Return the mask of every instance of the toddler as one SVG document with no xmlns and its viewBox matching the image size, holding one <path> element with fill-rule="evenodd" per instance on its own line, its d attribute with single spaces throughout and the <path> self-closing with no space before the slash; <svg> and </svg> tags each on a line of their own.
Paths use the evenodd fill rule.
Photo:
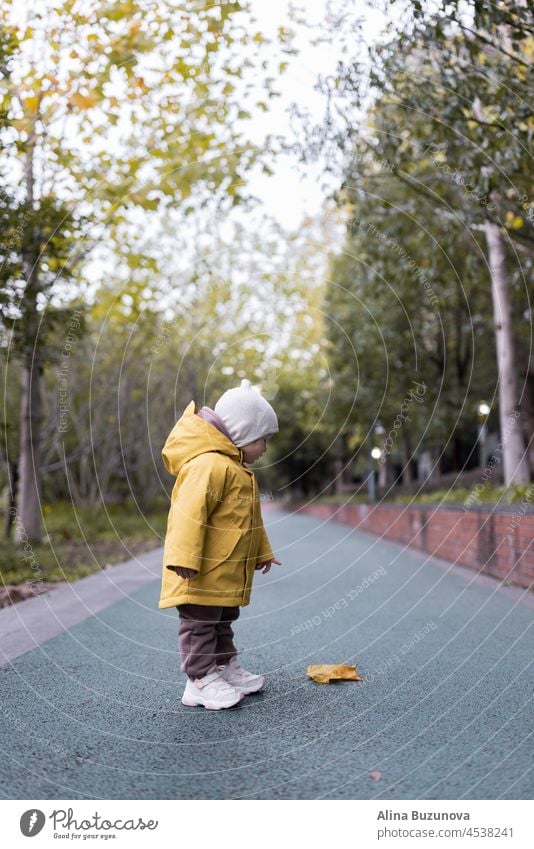
<svg viewBox="0 0 534 849">
<path fill-rule="evenodd" d="M 249 604 L 254 571 L 261 568 L 266 575 L 273 563 L 281 565 L 272 552 L 262 521 L 256 477 L 246 464 L 253 464 L 266 450 L 267 439 L 279 430 L 276 412 L 246 378 L 240 386 L 224 393 L 213 409 L 206 406 L 197 411 L 195 402 L 191 401 L 167 438 L 162 455 L 167 470 L 177 478 L 172 493 L 165 540 L 160 608 L 176 606 L 179 613 L 179 643 L 182 670 L 189 676 L 181 702 L 188 706 L 200 705 L 213 710 L 232 707 L 247 695 L 263 689 L 264 677 L 247 671 L 238 663 L 231 624 L 239 617 L 239 607 Z"/>
</svg>

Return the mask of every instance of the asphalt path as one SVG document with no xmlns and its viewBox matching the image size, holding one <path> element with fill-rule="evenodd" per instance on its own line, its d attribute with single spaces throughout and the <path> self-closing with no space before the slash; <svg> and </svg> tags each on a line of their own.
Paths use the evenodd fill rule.
<svg viewBox="0 0 534 849">
<path fill-rule="evenodd" d="M 497 582 L 341 525 L 272 509 L 263 514 L 275 552 L 284 565 L 256 578 L 251 604 L 243 609 L 235 630 L 243 666 L 266 674 L 267 688 L 232 710 L 212 711 L 180 705 L 185 678 L 179 671 L 176 610 L 158 610 L 160 549 L 73 585 L 0 611 L 0 642 L 7 647 L 0 667 L 1 731 L 0 793 L 4 799 L 532 799 L 533 594 Z M 308 663 L 355 664 L 364 681 L 318 685 L 305 676 Z"/>
</svg>

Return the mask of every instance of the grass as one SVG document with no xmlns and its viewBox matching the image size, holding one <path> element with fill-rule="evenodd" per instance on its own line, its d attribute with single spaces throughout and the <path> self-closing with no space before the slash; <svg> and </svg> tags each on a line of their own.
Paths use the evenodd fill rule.
<svg viewBox="0 0 534 849">
<path fill-rule="evenodd" d="M 0 573 L 3 584 L 20 584 L 30 579 L 41 580 L 45 582 L 70 582 L 100 570 L 109 565 L 129 559 L 135 555 L 162 545 L 167 521 L 168 507 L 162 506 L 148 514 L 141 515 L 133 504 L 73 508 L 71 503 L 57 503 L 43 507 L 43 540 L 40 545 L 18 544 L 12 541 L 0 541 Z"/>
</svg>

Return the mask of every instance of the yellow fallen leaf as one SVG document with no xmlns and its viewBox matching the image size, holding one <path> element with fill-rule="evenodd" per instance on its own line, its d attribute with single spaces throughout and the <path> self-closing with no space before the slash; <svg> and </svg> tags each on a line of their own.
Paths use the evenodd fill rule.
<svg viewBox="0 0 534 849">
<path fill-rule="evenodd" d="M 318 665 L 311 665 L 307 667 L 307 675 L 318 684 L 326 684 L 336 680 L 348 680 L 361 681 L 363 680 L 356 670 L 356 666 L 344 665 L 337 665 L 322 664 Z"/>
</svg>

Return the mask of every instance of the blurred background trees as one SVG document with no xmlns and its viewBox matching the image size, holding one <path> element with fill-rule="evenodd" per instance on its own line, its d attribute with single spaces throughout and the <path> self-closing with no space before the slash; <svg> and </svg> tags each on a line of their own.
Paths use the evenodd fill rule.
<svg viewBox="0 0 534 849">
<path fill-rule="evenodd" d="M 435 4 L 383 1 L 388 26 L 364 51 L 358 11 L 333 2 L 318 34 L 323 43 L 340 36 L 347 47 L 334 75 L 317 79 L 325 100 L 325 120 L 315 124 L 301 104 L 295 108 L 294 139 L 270 133 L 259 143 L 249 130 L 279 96 L 289 59 L 299 59 L 293 36 L 308 26 L 295 9 L 293 25 L 278 26 L 275 45 L 262 35 L 245 3 L 197 4 L 193 13 L 164 0 L 112 0 L 108 4 L 62 0 L 46 13 L 32 16 L 15 2 L 3 3 L 0 34 L 1 324 L 3 396 L 2 486 L 6 536 L 23 533 L 37 543 L 42 537 L 43 504 L 134 505 L 140 517 L 167 501 L 169 485 L 159 454 L 169 430 L 190 400 L 213 406 L 219 394 L 246 376 L 259 386 L 278 411 L 281 427 L 258 471 L 262 487 L 276 498 L 368 497 L 371 471 L 382 496 L 465 484 L 503 444 L 492 482 L 526 483 L 534 470 L 534 370 L 531 341 L 532 267 L 534 252 L 531 151 L 534 122 L 530 109 L 534 24 L 529 4 Z M 319 212 L 306 215 L 292 232 L 263 211 L 251 188 L 251 173 L 273 174 L 287 151 L 299 154 L 303 169 L 319 165 L 335 179 Z"/>
<path fill-rule="evenodd" d="M 0 23 L 1 123 L 0 127 L 1 173 L 6 190 L 2 197 L 3 238 L 1 312 L 5 346 L 20 372 L 19 448 L 17 454 L 17 531 L 36 541 L 40 540 L 43 457 L 42 433 L 45 417 L 42 394 L 42 377 L 64 357 L 70 369 L 62 377 L 64 398 L 73 396 L 79 385 L 70 357 L 61 354 L 61 333 L 67 338 L 70 311 L 79 304 L 89 257 L 98 251 L 122 264 L 121 274 L 142 269 L 157 280 L 160 271 L 157 254 L 147 255 L 136 248 L 134 237 L 176 210 L 175 226 L 196 209 L 227 210 L 244 200 L 244 175 L 267 151 L 243 141 L 238 123 L 250 116 L 235 88 L 243 73 L 252 74 L 261 66 L 262 34 L 234 25 L 239 3 L 199 4 L 191 14 L 164 0 L 112 0 L 108 3 L 65 1 L 28 8 L 9 1 L 2 5 Z M 274 95 L 270 78 L 265 75 L 266 99 Z M 153 293 L 138 291 L 140 299 L 149 303 Z M 56 333 L 56 345 L 50 346 L 49 334 Z"/>
<path fill-rule="evenodd" d="M 344 161 L 344 178 L 336 199 L 347 215 L 345 245 L 332 264 L 326 304 L 330 321 L 331 361 L 341 412 L 351 416 L 353 432 L 359 429 L 367 451 L 385 427 L 387 433 L 413 378 L 430 387 L 409 426 L 401 429 L 393 459 L 400 461 L 399 477 L 410 482 L 414 458 L 432 457 L 432 471 L 459 473 L 482 462 L 478 443 L 487 433 L 487 423 L 501 438 L 501 455 L 495 477 L 508 485 L 528 483 L 532 472 L 532 259 L 534 213 L 531 156 L 534 121 L 529 104 L 533 91 L 534 16 L 530 4 L 444 4 L 440 9 L 416 1 L 405 8 L 402 26 L 392 22 L 384 38 L 363 57 L 360 44 L 352 60 L 339 63 L 337 76 L 322 82 L 330 106 L 323 125 L 310 132 L 309 155 L 326 150 Z M 389 3 L 391 15 L 401 4 Z M 428 478 L 420 469 L 421 484 Z"/>
</svg>

